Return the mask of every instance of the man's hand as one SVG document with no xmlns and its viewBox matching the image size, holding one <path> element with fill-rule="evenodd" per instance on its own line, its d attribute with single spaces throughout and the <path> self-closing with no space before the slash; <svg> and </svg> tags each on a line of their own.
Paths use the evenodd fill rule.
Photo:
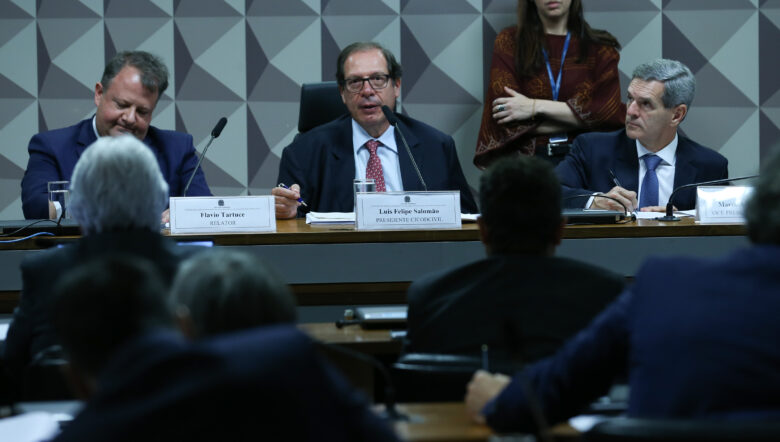
<svg viewBox="0 0 780 442">
<path fill-rule="evenodd" d="M 614 210 L 621 211 L 626 210 L 630 212 L 634 211 L 638 204 L 636 192 L 631 191 L 615 185 L 608 193 L 604 194 L 621 202 L 626 207 L 621 206 L 618 202 L 608 198 L 602 198 L 597 195 L 596 194 L 590 207 L 595 209 Z"/>
<path fill-rule="evenodd" d="M 300 186 L 297 184 L 293 184 L 288 190 L 281 187 L 274 187 L 271 192 L 275 197 L 275 213 L 277 219 L 286 219 L 295 218 L 297 215 L 297 209 L 300 204 L 297 200 L 300 198 Z"/>
<path fill-rule="evenodd" d="M 167 209 L 162 213 L 161 218 L 161 223 L 163 226 L 170 221 L 170 209 Z"/>
<path fill-rule="evenodd" d="M 467 386 L 467 393 L 465 399 L 467 413 L 476 422 L 484 424 L 485 420 L 481 412 L 485 405 L 499 394 L 510 382 L 511 378 L 502 374 L 491 374 L 482 370 L 478 370 L 474 375 Z"/>
</svg>

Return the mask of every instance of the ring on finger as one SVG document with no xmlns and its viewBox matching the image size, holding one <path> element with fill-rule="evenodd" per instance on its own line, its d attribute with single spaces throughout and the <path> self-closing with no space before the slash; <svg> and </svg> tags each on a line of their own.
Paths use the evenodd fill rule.
<svg viewBox="0 0 780 442">
<path fill-rule="evenodd" d="M 503 105 L 499 105 L 497 109 L 499 113 L 500 112 L 503 112 L 505 108 L 504 107 Z"/>
</svg>

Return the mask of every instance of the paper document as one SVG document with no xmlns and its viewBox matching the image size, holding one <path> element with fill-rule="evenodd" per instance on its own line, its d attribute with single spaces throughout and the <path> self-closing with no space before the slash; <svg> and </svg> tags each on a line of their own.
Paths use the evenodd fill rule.
<svg viewBox="0 0 780 442">
<path fill-rule="evenodd" d="M 306 214 L 306 223 L 314 225 L 343 224 L 355 224 L 355 212 L 310 212 Z M 461 214 L 461 218 L 462 222 L 475 222 L 479 214 Z"/>
<path fill-rule="evenodd" d="M 654 219 L 665 216 L 665 213 L 655 212 L 646 212 L 638 211 L 634 213 L 636 214 L 636 219 Z M 688 217 L 695 217 L 695 209 L 693 210 L 679 211 L 675 211 L 673 215 L 681 218 Z"/>
<path fill-rule="evenodd" d="M 315 225 L 336 224 L 355 224 L 355 212 L 310 212 L 306 214 L 306 223 Z"/>
</svg>

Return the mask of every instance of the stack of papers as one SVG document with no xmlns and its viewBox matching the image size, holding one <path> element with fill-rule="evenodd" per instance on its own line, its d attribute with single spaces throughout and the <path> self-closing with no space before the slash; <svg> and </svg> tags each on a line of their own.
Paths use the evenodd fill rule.
<svg viewBox="0 0 780 442">
<path fill-rule="evenodd" d="M 355 212 L 310 212 L 306 214 L 306 223 L 313 225 L 323 225 L 346 224 L 355 225 Z M 461 214 L 462 222 L 475 222 L 479 214 Z"/>
<path fill-rule="evenodd" d="M 306 224 L 319 225 L 344 224 L 355 224 L 355 212 L 310 212 L 306 214 Z"/>
</svg>

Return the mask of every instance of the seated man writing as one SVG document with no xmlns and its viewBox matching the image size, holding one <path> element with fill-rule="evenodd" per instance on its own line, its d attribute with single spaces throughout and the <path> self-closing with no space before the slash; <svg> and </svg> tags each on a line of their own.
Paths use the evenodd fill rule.
<svg viewBox="0 0 780 442">
<path fill-rule="evenodd" d="M 681 185 L 728 178 L 728 162 L 722 155 L 679 134 L 677 129 L 687 114 L 695 94 L 695 78 L 689 69 L 679 61 L 660 59 L 639 66 L 635 69 L 629 86 L 625 129 L 608 133 L 590 133 L 577 136 L 570 152 L 556 170 L 563 186 L 566 206 L 618 210 L 664 211 L 672 191 Z M 682 211 L 694 208 L 696 195 L 695 188 L 683 190 L 676 194 L 672 203 Z M 592 197 L 600 192 L 611 198 Z"/>
</svg>

